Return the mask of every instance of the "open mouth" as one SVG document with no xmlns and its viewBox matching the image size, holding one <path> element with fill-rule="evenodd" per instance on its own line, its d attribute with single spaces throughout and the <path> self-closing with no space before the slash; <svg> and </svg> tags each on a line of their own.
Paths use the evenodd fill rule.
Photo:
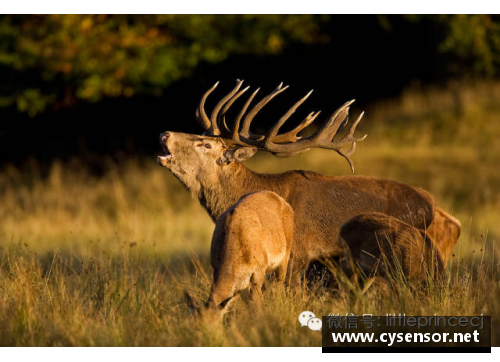
<svg viewBox="0 0 500 362">
<path fill-rule="evenodd" d="M 170 162 L 173 156 L 173 155 L 169 150 L 167 146 L 168 145 L 162 144 L 162 147 L 165 153 L 165 155 L 163 156 L 159 156 L 158 155 L 157 160 L 160 165 L 165 166 Z"/>
</svg>

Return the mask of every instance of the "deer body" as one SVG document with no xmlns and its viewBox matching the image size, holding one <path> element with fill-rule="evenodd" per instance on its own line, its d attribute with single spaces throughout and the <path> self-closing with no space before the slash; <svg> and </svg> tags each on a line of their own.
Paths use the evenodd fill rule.
<svg viewBox="0 0 500 362">
<path fill-rule="evenodd" d="M 369 211 L 378 212 L 393 216 L 418 228 L 425 229 L 432 222 L 434 211 L 434 202 L 432 196 L 423 190 L 392 180 L 360 176 L 326 176 L 310 171 L 290 171 L 280 174 L 261 174 L 253 172 L 237 161 L 221 166 L 217 165 L 217 158 L 224 146 L 220 140 L 186 134 L 169 132 L 169 136 L 166 141 L 169 152 L 172 156 L 162 164 L 168 168 L 202 204 L 214 221 L 243 196 L 252 192 L 266 190 L 275 192 L 290 204 L 295 214 L 295 230 L 290 265 L 295 273 L 304 269 L 311 261 L 340 255 L 344 251 L 338 241 L 339 226 L 356 215 Z M 186 170 L 187 165 L 198 164 L 197 153 L 203 154 L 204 159 L 213 157 L 212 161 L 195 170 Z M 193 157 L 193 160 L 176 161 L 176 157 Z M 210 148 L 206 148 L 204 144 L 210 144 Z"/>
<path fill-rule="evenodd" d="M 211 264 L 214 270 L 214 282 L 208 304 L 212 307 L 225 307 L 235 294 L 246 289 L 250 289 L 253 296 L 260 295 L 266 273 L 277 270 L 279 280 L 283 281 L 286 275 L 288 262 L 293 241 L 294 212 L 286 201 L 275 193 L 267 191 L 261 191 L 243 197 L 220 216 L 217 221 L 211 245 Z"/>
</svg>

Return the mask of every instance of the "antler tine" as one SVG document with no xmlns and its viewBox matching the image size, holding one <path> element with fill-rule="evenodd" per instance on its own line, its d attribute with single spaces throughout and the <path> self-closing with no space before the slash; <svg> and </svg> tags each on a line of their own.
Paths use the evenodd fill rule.
<svg viewBox="0 0 500 362">
<path fill-rule="evenodd" d="M 264 142 L 264 143 L 273 142 L 280 129 L 282 126 L 297 109 L 312 93 L 313 91 L 312 89 L 311 91 L 293 105 L 278 121 L 270 130 L 266 136 Z"/>
<path fill-rule="evenodd" d="M 212 135 L 216 136 L 220 135 L 220 131 L 217 124 L 217 117 L 219 112 L 226 102 L 238 91 L 241 86 L 243 82 L 244 81 L 238 80 L 236 82 L 236 86 L 234 87 L 232 91 L 231 91 L 219 101 L 213 110 L 211 114 L 210 120 L 211 124 L 211 130 L 210 130 Z"/>
<path fill-rule="evenodd" d="M 231 130 L 228 127 L 226 123 L 225 116 L 226 113 L 235 101 L 242 95 L 251 87 L 247 85 L 247 87 L 237 93 L 224 105 L 220 113 L 219 113 L 217 122 L 219 126 L 221 128 L 221 133 L 228 136 L 231 134 Z"/>
<path fill-rule="evenodd" d="M 205 92 L 201 99 L 195 114 L 196 119 L 204 130 L 205 132 L 209 131 L 211 127 L 211 123 L 204 109 L 204 105 L 207 98 L 215 89 L 218 86 L 219 82 L 218 80 L 209 90 Z"/>
<path fill-rule="evenodd" d="M 347 151 L 342 151 L 341 149 L 337 150 L 336 149 L 337 153 L 344 157 L 348 162 L 350 166 L 352 173 L 354 173 L 354 165 L 350 157 L 354 152 L 356 148 L 356 142 L 353 142 L 351 148 Z M 363 140 L 366 136 L 366 134 L 364 138 L 363 136 Z"/>
<path fill-rule="evenodd" d="M 238 142 L 240 141 L 239 134 L 240 122 L 242 118 L 252 101 L 256 95 L 260 90 L 260 88 L 258 88 L 248 99 L 236 118 L 233 126 L 232 137 L 231 137 L 233 141 Z"/>
<path fill-rule="evenodd" d="M 250 88 L 250 86 L 247 86 L 247 87 L 241 90 L 225 104 L 221 111 L 219 115 L 224 115 L 236 100 Z"/>
<path fill-rule="evenodd" d="M 282 89 L 283 83 L 279 83 L 281 84 L 267 96 L 262 99 L 259 103 L 254 106 L 251 110 L 245 117 L 243 121 L 242 129 L 240 135 L 246 138 L 250 138 L 250 126 L 253 119 L 258 112 L 271 100 L 277 95 L 285 90 L 289 87 L 287 85 Z"/>
<path fill-rule="evenodd" d="M 301 132 L 301 131 L 314 122 L 314 121 L 321 112 L 321 111 L 314 112 L 313 110 L 295 129 L 283 134 L 278 134 L 273 140 L 274 143 L 295 142 L 303 137 L 297 135 Z"/>
<path fill-rule="evenodd" d="M 337 152 L 347 160 L 350 166 L 353 174 L 354 172 L 354 166 L 352 161 L 350 157 L 354 152 L 356 148 L 356 143 L 364 140 L 368 135 L 366 134 L 363 136 L 358 138 L 354 137 L 354 134 L 356 127 L 359 123 L 364 115 L 364 111 L 360 113 L 360 114 L 354 123 L 352 123 L 348 131 L 344 137 L 339 141 L 339 144 L 344 145 L 352 141 L 352 146 L 348 151 L 344 151 L 339 148 Z"/>
<path fill-rule="evenodd" d="M 354 133 L 357 126 L 361 120 L 364 115 L 364 111 L 360 113 L 360 114 L 354 123 L 352 123 L 348 131 L 344 137 L 339 141 L 340 143 L 355 142 L 363 141 L 367 136 L 367 133 L 363 136 L 358 138 L 354 137 Z"/>
<path fill-rule="evenodd" d="M 325 124 L 313 137 L 318 140 L 326 140 L 331 141 L 337 133 L 341 125 L 344 121 L 348 117 L 349 107 L 355 100 L 350 100 L 352 101 L 347 102 L 336 110 Z"/>
<path fill-rule="evenodd" d="M 321 148 L 335 150 L 348 161 L 352 170 L 354 170 L 353 162 L 349 157 L 354 153 L 356 146 L 356 142 L 363 140 L 366 136 L 359 138 L 353 136 L 356 126 L 360 123 L 363 113 L 358 118 L 350 127 L 347 134 L 339 141 L 332 141 L 338 132 L 340 127 L 348 115 L 349 107 L 354 101 L 351 101 L 346 103 L 334 112 L 332 116 L 328 119 L 326 123 L 320 130 L 310 137 L 287 143 L 275 143 L 272 139 L 268 139 L 260 148 L 270 152 L 279 157 L 289 157 L 308 150 L 312 148 Z M 351 148 L 346 152 L 341 148 L 351 143 Z"/>
</svg>

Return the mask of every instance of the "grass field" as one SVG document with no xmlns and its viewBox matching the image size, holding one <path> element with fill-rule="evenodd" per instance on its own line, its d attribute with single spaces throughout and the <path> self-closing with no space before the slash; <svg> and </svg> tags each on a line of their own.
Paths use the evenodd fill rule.
<svg viewBox="0 0 500 362">
<path fill-rule="evenodd" d="M 439 205 L 462 221 L 462 234 L 448 268 L 451 274 L 442 287 L 415 294 L 402 283 L 396 283 L 392 290 L 374 287 L 363 295 L 343 285 L 334 292 L 318 288 L 287 293 L 282 286 L 274 284 L 264 292 L 264 301 L 260 307 L 249 308 L 241 302 L 223 325 L 207 320 L 193 320 L 183 299 L 183 290 L 187 289 L 202 301 L 208 297 L 211 280 L 209 261 L 210 240 L 214 225 L 202 208 L 167 171 L 156 165 L 156 155 L 109 164 L 107 172 L 98 178 L 77 161 L 66 163 L 54 162 L 47 177 L 42 176 L 35 163 L 20 170 L 10 166 L 0 169 L 0 346 L 321 346 L 321 333 L 300 327 L 297 319 L 300 311 L 309 310 L 319 315 L 344 313 L 384 315 L 388 313 L 405 313 L 409 315 L 492 315 L 494 345 L 500 345 L 500 269 L 499 265 L 500 211 L 500 102 L 500 83 L 479 83 L 431 89 L 410 89 L 397 99 L 381 101 L 366 108 L 366 120 L 357 128 L 370 134 L 353 155 L 357 174 L 392 178 L 425 188 L 433 193 Z M 259 154 L 247 163 L 249 168 L 262 172 L 278 172 L 289 169 L 309 169 L 332 175 L 348 174 L 348 164 L 331 151 L 314 150 L 290 159 L 278 159 L 266 154 Z"/>
</svg>

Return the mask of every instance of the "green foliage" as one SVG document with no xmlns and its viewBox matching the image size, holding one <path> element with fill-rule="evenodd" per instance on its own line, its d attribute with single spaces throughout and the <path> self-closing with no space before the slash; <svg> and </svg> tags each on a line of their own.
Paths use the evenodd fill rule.
<svg viewBox="0 0 500 362">
<path fill-rule="evenodd" d="M 480 77 L 499 75 L 500 65 L 500 19 L 499 15 L 479 14 L 465 14 L 421 15 L 410 14 L 401 16 L 408 24 L 425 24 L 429 31 L 434 32 L 433 36 L 424 33 L 420 36 L 429 36 L 429 42 L 437 41 L 437 49 L 443 58 L 439 60 L 452 75 Z M 393 16 L 377 15 L 379 26 L 388 32 L 400 30 L 394 23 L 402 18 Z"/>
<path fill-rule="evenodd" d="M 135 94 L 160 94 L 163 88 L 179 78 L 187 76 L 202 62 L 216 63 L 224 60 L 231 54 L 277 54 L 290 42 L 312 42 L 318 40 L 318 20 L 312 16 L 276 15 L 265 16 L 243 15 L 151 15 L 145 16 L 77 15 L 51 15 L 47 16 L 5 16 L 0 19 L 0 66 L 14 71 L 16 78 L 22 75 L 21 79 L 5 79 L 0 89 L 0 107 L 15 103 L 19 111 L 33 115 L 43 111 L 48 104 L 53 104 L 56 108 L 71 104 L 78 100 L 98 101 L 104 97 L 131 96 Z"/>
<path fill-rule="evenodd" d="M 467 71 L 466 66 L 475 74 L 492 75 L 496 75 L 500 66 L 500 17 L 493 15 L 447 15 L 439 17 L 439 21 L 446 27 L 446 38 L 441 44 L 440 49 L 444 52 L 456 57 L 453 63 L 455 72 L 460 72 Z"/>
<path fill-rule="evenodd" d="M 49 107 L 57 109 L 70 106 L 82 101 L 96 102 L 106 97 L 131 97 L 138 94 L 158 95 L 174 81 L 190 76 L 201 63 L 220 63 L 232 55 L 277 55 L 292 44 L 310 44 L 333 39 L 325 47 L 333 47 L 337 32 L 331 30 L 334 17 L 306 15 L 48 15 L 38 16 L 2 15 L 0 22 L 0 108 L 13 107 L 32 116 L 43 112 Z M 500 66 L 500 18 L 495 15 L 407 15 L 403 16 L 377 16 L 378 20 L 375 24 L 363 21 L 357 32 L 371 32 L 378 26 L 386 31 L 389 40 L 392 32 L 413 32 L 430 40 L 429 52 L 440 51 L 436 66 L 452 75 L 480 77 L 498 75 Z M 352 31 L 347 28 L 340 36 L 349 37 Z M 436 57 L 428 53 L 421 57 Z"/>
</svg>

